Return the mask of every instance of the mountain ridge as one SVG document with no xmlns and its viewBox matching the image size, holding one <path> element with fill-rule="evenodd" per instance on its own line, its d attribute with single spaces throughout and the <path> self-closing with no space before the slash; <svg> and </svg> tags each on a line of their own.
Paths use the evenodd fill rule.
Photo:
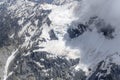
<svg viewBox="0 0 120 80">
<path fill-rule="evenodd" d="M 119 79 L 119 72 L 113 72 L 119 69 L 119 42 L 119 27 L 107 21 L 102 17 L 93 13 L 87 14 L 87 13 L 91 12 L 87 9 L 88 5 L 84 2 L 88 0 L 62 0 L 50 2 L 42 3 L 38 1 L 34 1 L 22 0 L 17 1 L 7 0 L 9 2 L 2 3 L 0 10 L 3 14 L 1 14 L 2 20 L 0 21 L 1 25 L 1 34 L 5 36 L 0 36 L 0 37 L 4 39 L 4 44 L 1 44 L 3 48 L 5 45 L 8 49 L 12 44 L 12 48 L 10 50 L 11 54 L 7 56 L 7 60 L 6 65 L 1 67 L 5 67 L 4 74 L 4 80 L 25 80 L 29 79 L 34 80 L 58 80 L 56 79 L 65 80 L 102 80 L 100 79 L 107 80 L 115 80 Z M 9 54 L 9 51 L 4 52 Z M 1 23 L 4 21 L 4 24 Z M 2 12 L 3 10 L 6 12 Z M 107 67 L 103 65 L 109 66 Z"/>
</svg>

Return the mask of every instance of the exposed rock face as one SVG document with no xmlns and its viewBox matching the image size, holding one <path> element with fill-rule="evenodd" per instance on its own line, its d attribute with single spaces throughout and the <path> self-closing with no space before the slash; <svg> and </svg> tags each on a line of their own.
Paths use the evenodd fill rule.
<svg viewBox="0 0 120 80">
<path fill-rule="evenodd" d="M 82 3 L 83 0 L 7 0 L 3 3 L 1 0 L 0 5 L 0 56 L 0 79 L 9 80 L 120 80 L 120 66 L 119 62 L 120 58 L 119 52 L 119 40 L 120 42 L 119 35 L 119 29 L 115 27 L 111 24 L 106 22 L 105 20 L 100 17 L 93 15 L 93 17 L 90 16 L 87 20 L 83 21 L 79 21 L 75 16 L 73 12 L 77 9 L 79 10 L 77 5 Z M 113 53 L 118 52 L 117 55 Z"/>
<path fill-rule="evenodd" d="M 116 64 L 117 63 L 112 62 L 112 58 L 109 58 L 105 60 L 100 62 L 97 67 L 96 69 L 89 78 L 88 80 L 116 80 L 120 79 L 120 65 Z"/>
<path fill-rule="evenodd" d="M 81 35 L 86 31 L 87 31 L 87 26 L 83 24 L 78 24 L 77 28 L 74 29 L 70 28 L 69 28 L 67 32 L 68 32 L 70 38 L 75 38 Z"/>
<path fill-rule="evenodd" d="M 25 56 L 20 56 L 16 57 L 15 61 L 12 65 L 10 69 L 12 71 L 14 71 L 12 75 L 8 77 L 8 79 L 6 80 L 14 80 L 18 79 L 23 80 L 29 80 L 31 77 L 35 79 L 32 80 L 51 80 L 49 79 L 58 80 L 56 79 L 65 80 L 81 80 L 85 79 L 85 75 L 83 71 L 74 71 L 74 67 L 77 63 L 78 65 L 79 59 L 71 60 L 73 59 L 68 60 L 64 57 L 55 56 L 50 54 L 46 52 L 29 52 L 32 54 Z M 79 75 L 76 73 L 81 73 L 81 75 L 77 76 Z"/>
</svg>

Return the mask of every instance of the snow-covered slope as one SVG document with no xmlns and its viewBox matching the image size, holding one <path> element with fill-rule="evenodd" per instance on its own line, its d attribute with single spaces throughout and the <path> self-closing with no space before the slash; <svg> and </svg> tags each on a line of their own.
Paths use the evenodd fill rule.
<svg viewBox="0 0 120 80">
<path fill-rule="evenodd" d="M 17 45 L 15 50 L 11 54 L 7 60 L 5 67 L 4 74 L 4 80 L 25 80 L 29 79 L 34 80 L 59 80 L 57 79 L 64 80 L 98 80 L 102 79 L 105 80 L 109 80 L 108 73 L 112 80 L 117 80 L 117 76 L 119 79 L 119 72 L 115 77 L 115 73 L 111 69 L 115 67 L 119 67 L 120 63 L 119 64 L 120 56 L 120 51 L 119 46 L 120 48 L 119 21 L 119 12 L 117 8 L 119 8 L 118 4 L 118 0 L 114 1 L 98 0 L 100 1 L 90 0 L 92 1 L 86 0 L 54 0 L 49 2 L 48 0 L 44 1 L 34 0 L 9 0 L 4 3 L 0 3 L 6 5 L 5 9 L 6 15 L 9 15 L 10 20 L 7 22 L 11 25 L 10 27 L 10 31 L 8 35 L 15 45 Z M 6 17 L 6 22 L 8 17 Z M 104 70 L 106 71 L 104 74 Z M 110 12 L 107 14 L 105 13 Z M 120 68 L 114 68 L 119 69 Z"/>
</svg>

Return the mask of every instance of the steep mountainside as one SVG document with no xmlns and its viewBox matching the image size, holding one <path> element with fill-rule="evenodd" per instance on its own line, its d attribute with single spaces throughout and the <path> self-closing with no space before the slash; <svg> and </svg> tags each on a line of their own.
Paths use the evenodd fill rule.
<svg viewBox="0 0 120 80">
<path fill-rule="evenodd" d="M 105 15 L 106 10 L 110 11 L 108 7 L 113 1 L 109 1 L 105 4 L 103 4 L 104 0 L 99 1 L 97 2 L 93 0 L 90 1 L 86 0 L 7 0 L 0 3 L 0 55 L 1 53 L 0 60 L 0 76 L 2 80 L 119 80 L 120 78 L 120 49 L 119 50 L 120 44 L 120 37 L 119 19 L 115 16 L 110 16 L 116 11 L 114 10 L 115 6 L 111 7 L 112 14 L 111 12 L 107 15 Z M 104 10 L 100 8 L 102 3 L 104 7 Z M 113 21 L 113 19 L 116 20 L 118 21 Z"/>
</svg>

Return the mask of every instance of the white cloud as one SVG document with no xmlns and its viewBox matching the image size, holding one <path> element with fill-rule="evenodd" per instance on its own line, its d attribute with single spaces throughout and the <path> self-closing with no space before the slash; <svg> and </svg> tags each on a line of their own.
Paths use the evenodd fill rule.
<svg viewBox="0 0 120 80">
<path fill-rule="evenodd" d="M 120 0 L 83 0 L 81 5 L 83 5 L 81 9 L 81 6 L 78 6 L 77 8 L 79 7 L 79 12 L 78 9 L 77 10 L 77 14 L 76 12 L 74 13 L 79 15 L 76 16 L 80 16 L 80 19 L 82 19 L 81 22 L 82 20 L 87 18 L 87 19 L 91 16 L 96 15 L 100 17 L 110 23 L 114 25 L 118 25 L 116 26 L 120 25 Z M 82 8 L 82 12 L 81 14 L 81 10 Z"/>
</svg>

